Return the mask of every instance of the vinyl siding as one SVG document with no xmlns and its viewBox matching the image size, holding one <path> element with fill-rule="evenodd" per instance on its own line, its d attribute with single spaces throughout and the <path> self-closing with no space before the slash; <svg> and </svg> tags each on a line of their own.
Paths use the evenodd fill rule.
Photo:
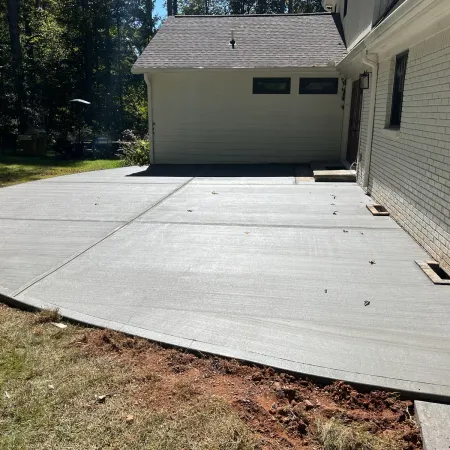
<svg viewBox="0 0 450 450">
<path fill-rule="evenodd" d="M 152 74 L 152 84 L 155 163 L 299 163 L 339 159 L 343 116 L 341 86 L 336 95 L 299 95 L 298 90 L 300 73 L 245 71 L 195 71 Z M 252 95 L 253 77 L 291 77 L 291 95 Z M 312 73 L 302 72 L 302 76 L 314 77 L 321 76 L 335 76 L 316 71 Z"/>
<path fill-rule="evenodd" d="M 374 199 L 386 206 L 395 220 L 405 229 L 439 262 L 450 270 L 450 28 L 409 49 L 401 127 L 399 133 L 386 129 L 390 114 L 395 54 L 391 59 L 380 62 L 376 104 L 376 110 L 369 187 Z"/>
</svg>

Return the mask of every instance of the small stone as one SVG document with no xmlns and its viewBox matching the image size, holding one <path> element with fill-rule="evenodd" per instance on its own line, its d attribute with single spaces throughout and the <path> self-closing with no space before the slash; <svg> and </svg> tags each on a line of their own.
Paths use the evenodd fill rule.
<svg viewBox="0 0 450 450">
<path fill-rule="evenodd" d="M 125 420 L 126 420 L 127 423 L 132 423 L 134 420 L 134 416 L 132 415 L 128 415 Z"/>
<path fill-rule="evenodd" d="M 305 408 L 306 410 L 310 410 L 314 408 L 314 404 L 310 401 L 309 400 L 305 400 L 304 402 Z"/>
<path fill-rule="evenodd" d="M 252 381 L 258 382 L 262 380 L 262 375 L 259 373 L 257 373 L 252 375 Z"/>
<path fill-rule="evenodd" d="M 106 399 L 106 395 L 99 395 L 101 396 L 97 396 L 96 399 L 98 403 L 105 403 Z"/>
<path fill-rule="evenodd" d="M 48 389 L 53 390 L 55 389 L 54 385 L 50 384 L 48 385 Z"/>
<path fill-rule="evenodd" d="M 299 433 L 302 435 L 306 434 L 307 430 L 307 426 L 304 421 L 300 420 L 298 422 L 297 428 Z"/>
</svg>

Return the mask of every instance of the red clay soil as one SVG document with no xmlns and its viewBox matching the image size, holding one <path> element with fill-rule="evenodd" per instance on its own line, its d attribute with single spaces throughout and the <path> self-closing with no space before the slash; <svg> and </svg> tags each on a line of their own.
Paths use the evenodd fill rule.
<svg viewBox="0 0 450 450">
<path fill-rule="evenodd" d="M 175 410 L 180 401 L 188 402 L 200 394 L 216 395 L 226 400 L 263 442 L 262 449 L 321 449 L 315 437 L 315 424 L 318 419 L 338 418 L 345 424 L 364 424 L 371 433 L 381 436 L 399 436 L 401 442 L 399 450 L 420 450 L 422 446 L 419 431 L 414 421 L 413 401 L 401 399 L 398 394 L 375 390 L 364 393 L 339 380 L 330 384 L 319 384 L 305 378 L 277 372 L 271 368 L 262 368 L 219 357 L 193 354 L 170 348 L 165 348 L 142 339 L 134 338 L 115 332 L 91 329 L 85 331 L 83 340 L 87 350 L 94 353 L 107 351 L 116 353 L 118 358 L 131 367 L 140 378 L 139 388 L 135 394 L 135 401 L 142 406 L 149 405 L 153 409 Z M 154 390 L 154 383 L 148 382 L 158 380 L 158 389 Z"/>
</svg>

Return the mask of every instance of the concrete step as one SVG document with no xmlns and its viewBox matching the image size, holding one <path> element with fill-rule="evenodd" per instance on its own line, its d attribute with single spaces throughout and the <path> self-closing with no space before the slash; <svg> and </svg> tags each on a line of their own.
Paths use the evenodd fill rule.
<svg viewBox="0 0 450 450">
<path fill-rule="evenodd" d="M 450 450 L 450 405 L 446 405 L 419 401 L 415 401 L 415 407 L 416 419 L 421 430 L 424 450 Z"/>
<path fill-rule="evenodd" d="M 314 170 L 313 175 L 316 182 L 356 182 L 356 170 Z"/>
</svg>

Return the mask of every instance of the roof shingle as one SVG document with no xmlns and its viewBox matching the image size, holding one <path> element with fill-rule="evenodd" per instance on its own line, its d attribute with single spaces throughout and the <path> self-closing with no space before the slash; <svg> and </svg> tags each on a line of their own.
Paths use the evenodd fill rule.
<svg viewBox="0 0 450 450">
<path fill-rule="evenodd" d="M 287 68 L 326 67 L 331 63 L 340 61 L 347 52 L 339 30 L 340 25 L 339 18 L 333 14 L 306 14 L 300 15 L 192 16 L 183 16 L 169 17 L 133 66 L 134 73 L 150 71 L 154 69 L 191 68 Z M 234 50 L 230 44 L 232 29 L 236 43 Z"/>
</svg>

